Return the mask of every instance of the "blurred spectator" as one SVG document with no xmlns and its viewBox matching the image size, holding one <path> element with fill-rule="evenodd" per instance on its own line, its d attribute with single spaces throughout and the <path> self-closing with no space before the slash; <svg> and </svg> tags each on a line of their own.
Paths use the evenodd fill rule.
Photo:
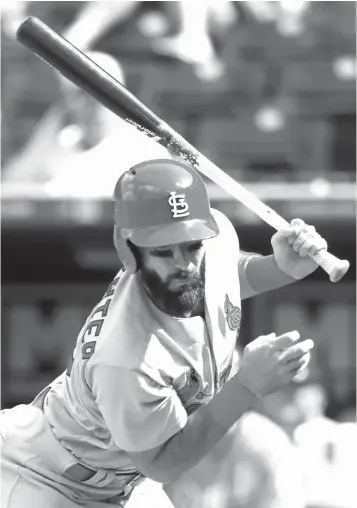
<svg viewBox="0 0 357 508">
<path fill-rule="evenodd" d="M 287 435 L 279 426 L 263 415 L 253 412 L 244 415 L 232 429 L 200 463 L 171 484 L 167 484 L 164 488 L 176 508 L 306 508 L 302 482 L 302 469 L 297 449 Z"/>
<path fill-rule="evenodd" d="M 3 181 L 8 182 L 42 183 L 51 195 L 75 194 L 79 196 L 92 195 L 110 195 L 120 172 L 144 159 L 169 156 L 167 151 L 119 118 L 86 93 L 59 74 L 60 102 L 47 113 L 24 149 L 12 159 L 4 170 Z M 88 52 L 89 57 L 119 81 L 123 82 L 124 78 L 121 66 L 112 56 L 97 52 Z"/>
<path fill-rule="evenodd" d="M 275 23 L 278 32 L 285 37 L 291 37 L 299 35 L 302 33 L 305 27 L 304 22 L 310 4 L 309 0 L 284 0 L 277 2 L 268 2 L 264 1 L 244 2 L 244 9 L 257 21 L 261 23 Z"/>
<path fill-rule="evenodd" d="M 322 385 L 306 381 L 301 384 L 293 383 L 277 393 L 269 395 L 256 405 L 256 409 L 260 411 L 283 430 L 298 455 L 297 461 L 300 465 L 300 472 L 302 476 L 303 488 L 306 495 L 306 508 L 352 508 L 356 501 L 356 491 L 353 477 L 357 464 L 357 427 L 355 423 L 339 423 L 332 419 L 325 416 L 325 411 L 327 404 L 327 395 Z"/>
<path fill-rule="evenodd" d="M 112 191 L 112 187 L 121 171 L 145 158 L 156 157 L 169 157 L 168 152 L 125 123 L 81 90 L 59 75 L 60 102 L 48 110 L 39 122 L 25 147 L 10 160 L 3 170 L 3 182 L 34 183 L 45 184 L 46 190 L 53 195 L 73 192 L 75 195 L 100 194 L 109 195 Z M 88 54 L 88 50 L 111 28 L 127 20 L 142 2 L 105 2 L 85 2 L 73 21 L 62 35 L 79 48 L 120 82 L 125 83 L 122 66 L 111 56 L 98 51 Z M 29 13 L 29 2 L 15 2 L 12 9 L 8 9 L 4 22 L 7 36 L 14 37 L 18 25 Z M 98 167 L 105 168 L 98 179 Z M 121 146 L 120 139 L 124 140 Z"/>
<path fill-rule="evenodd" d="M 268 418 L 283 430 L 293 443 L 294 433 L 298 425 L 304 422 L 304 414 L 301 407 L 295 402 L 295 393 L 297 389 L 297 383 L 291 383 L 277 393 L 270 394 L 259 402 L 256 406 L 256 410 Z"/>
<path fill-rule="evenodd" d="M 357 426 L 353 423 L 339 423 L 325 416 L 325 410 L 327 402 L 327 398 L 324 388 L 318 384 L 309 384 L 300 388 L 296 391 L 295 398 L 296 404 L 302 411 L 305 421 L 298 426 L 294 433 L 294 439 L 298 446 L 303 464 L 304 483 L 309 507 L 318 508 L 353 508 L 356 504 L 355 473 L 357 469 Z"/>
<path fill-rule="evenodd" d="M 96 41 L 115 24 L 119 24 L 127 20 L 136 9 L 141 2 L 120 1 L 85 1 L 72 22 L 65 30 L 62 35 L 72 43 L 83 50 L 92 48 Z M 2 7 L 3 15 L 3 29 L 7 37 L 11 38 L 15 38 L 17 28 L 26 16 L 31 15 L 31 2 L 26 0 L 22 1 L 13 1 Z"/>
<path fill-rule="evenodd" d="M 305 28 L 305 17 L 309 8 L 309 0 L 283 0 L 276 3 L 279 9 L 276 23 L 278 32 L 279 32 L 286 37 L 293 37 L 301 34 Z"/>
<path fill-rule="evenodd" d="M 107 32 L 114 26 L 118 26 L 129 18 L 141 3 L 141 1 L 118 1 L 95 1 L 83 2 L 84 6 L 79 12 L 73 22 L 65 31 L 63 36 L 76 46 L 84 50 L 94 47 L 96 42 Z"/>
<path fill-rule="evenodd" d="M 160 2 L 163 11 L 161 15 L 156 12 L 152 11 L 143 16 L 139 23 L 142 32 L 153 39 L 152 46 L 159 53 L 172 56 L 193 66 L 197 76 L 204 80 L 218 79 L 224 74 L 224 64 L 217 56 L 210 33 L 212 26 L 221 33 L 235 22 L 237 14 L 232 2 L 222 0 L 218 3 L 213 0 L 195 3 L 185 0 L 181 2 Z M 89 49 L 113 27 L 117 27 L 128 19 L 138 8 L 142 2 L 116 1 L 96 1 L 94 2 L 83 2 L 83 6 L 69 27 L 64 31 L 63 36 L 75 45 L 83 50 Z M 4 29 L 7 36 L 13 38 L 20 23 L 28 13 L 28 2 L 13 2 L 12 6 L 6 9 L 4 20 Z M 169 23 L 164 21 L 167 16 L 172 17 L 178 27 L 177 34 L 170 36 L 163 36 L 169 28 Z"/>
<path fill-rule="evenodd" d="M 12 0 L 12 2 L 2 3 L 1 9 L 2 27 L 3 32 L 7 37 L 11 39 L 15 38 L 16 32 L 19 25 L 27 15 L 28 1 L 25 0 L 21 1 Z"/>
<path fill-rule="evenodd" d="M 211 28 L 213 24 L 222 32 L 236 22 L 236 12 L 232 2 L 225 0 L 218 2 L 211 0 L 207 0 L 203 2 L 194 2 L 187 0 L 178 2 L 168 2 L 167 6 L 177 21 L 178 27 L 177 33 L 173 35 L 157 38 L 152 45 L 155 51 L 161 54 L 172 56 L 180 60 L 193 66 L 194 71 L 197 77 L 206 81 L 217 80 L 221 78 L 225 71 L 224 64 L 217 55 L 211 35 Z"/>
<path fill-rule="evenodd" d="M 163 2 L 170 15 L 174 17 L 178 26 L 176 33 L 173 35 L 158 37 L 153 41 L 152 46 L 156 52 L 174 57 L 192 66 L 197 77 L 202 80 L 207 81 L 218 80 L 222 78 L 225 72 L 225 64 L 218 54 L 212 35 L 214 34 L 218 40 L 222 39 L 224 32 L 236 24 L 242 13 L 244 17 L 251 17 L 260 23 L 274 22 L 278 31 L 285 36 L 297 36 L 304 30 L 304 17 L 309 5 L 309 1 L 295 0 L 287 0 L 280 2 L 239 2 L 208 0 L 201 2 L 194 2 L 185 0 L 178 2 Z"/>
</svg>

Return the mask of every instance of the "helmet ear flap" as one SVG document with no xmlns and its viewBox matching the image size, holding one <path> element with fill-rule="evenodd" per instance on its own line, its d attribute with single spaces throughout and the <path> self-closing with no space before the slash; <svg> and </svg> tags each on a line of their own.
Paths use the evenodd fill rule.
<svg viewBox="0 0 357 508">
<path fill-rule="evenodd" d="M 126 271 L 132 274 L 136 273 L 138 270 L 138 266 L 136 258 L 129 245 L 127 240 L 123 239 L 120 234 L 120 230 L 118 226 L 115 225 L 114 228 L 113 237 L 114 245 L 120 259 L 124 266 Z"/>
</svg>

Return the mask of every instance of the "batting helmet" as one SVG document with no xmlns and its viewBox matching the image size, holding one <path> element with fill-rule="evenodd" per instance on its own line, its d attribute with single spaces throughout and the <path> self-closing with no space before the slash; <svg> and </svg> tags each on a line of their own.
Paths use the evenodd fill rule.
<svg viewBox="0 0 357 508">
<path fill-rule="evenodd" d="M 214 237 L 219 233 L 219 228 L 211 213 L 209 199 L 205 185 L 198 173 L 185 163 L 167 159 L 158 159 L 143 162 L 134 166 L 120 177 L 116 185 L 114 193 L 115 208 L 114 215 L 114 243 L 119 256 L 128 272 L 135 273 L 138 269 L 137 262 L 128 242 L 129 239 L 134 245 L 144 247 L 156 247 L 190 241 L 202 240 Z"/>
</svg>

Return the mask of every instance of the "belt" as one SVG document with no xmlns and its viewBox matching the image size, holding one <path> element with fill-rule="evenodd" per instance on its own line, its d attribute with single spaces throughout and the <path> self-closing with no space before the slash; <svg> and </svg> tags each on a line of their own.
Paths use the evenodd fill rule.
<svg viewBox="0 0 357 508">
<path fill-rule="evenodd" d="M 90 480 L 92 478 L 99 472 L 80 463 L 76 463 L 71 466 L 63 473 L 64 475 L 81 482 Z M 133 479 L 123 486 L 123 492 L 107 501 L 111 504 L 118 504 L 123 507 L 128 500 L 132 493 L 133 489 L 141 483 L 142 483 L 145 478 L 140 472 Z M 32 406 L 36 407 L 42 411 L 44 410 L 44 404 L 47 393 L 51 390 L 51 386 L 48 386 L 39 394 L 31 404 Z"/>
<path fill-rule="evenodd" d="M 77 463 L 67 468 L 64 474 L 67 476 L 68 475 L 73 479 L 80 481 L 85 481 L 93 478 L 96 473 L 96 471 L 79 463 Z M 49 386 L 42 390 L 31 404 L 32 406 L 36 407 L 42 411 L 44 411 L 44 406 L 46 395 L 50 391 L 51 387 Z"/>
</svg>

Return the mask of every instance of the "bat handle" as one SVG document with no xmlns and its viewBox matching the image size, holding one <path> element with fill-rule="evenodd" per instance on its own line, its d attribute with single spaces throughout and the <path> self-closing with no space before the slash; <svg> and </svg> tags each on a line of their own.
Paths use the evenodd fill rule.
<svg viewBox="0 0 357 508">
<path fill-rule="evenodd" d="M 336 282 L 340 280 L 346 273 L 350 265 L 347 260 L 342 260 L 330 253 L 326 250 L 320 250 L 317 255 L 308 255 L 329 275 L 331 282 Z"/>
</svg>

